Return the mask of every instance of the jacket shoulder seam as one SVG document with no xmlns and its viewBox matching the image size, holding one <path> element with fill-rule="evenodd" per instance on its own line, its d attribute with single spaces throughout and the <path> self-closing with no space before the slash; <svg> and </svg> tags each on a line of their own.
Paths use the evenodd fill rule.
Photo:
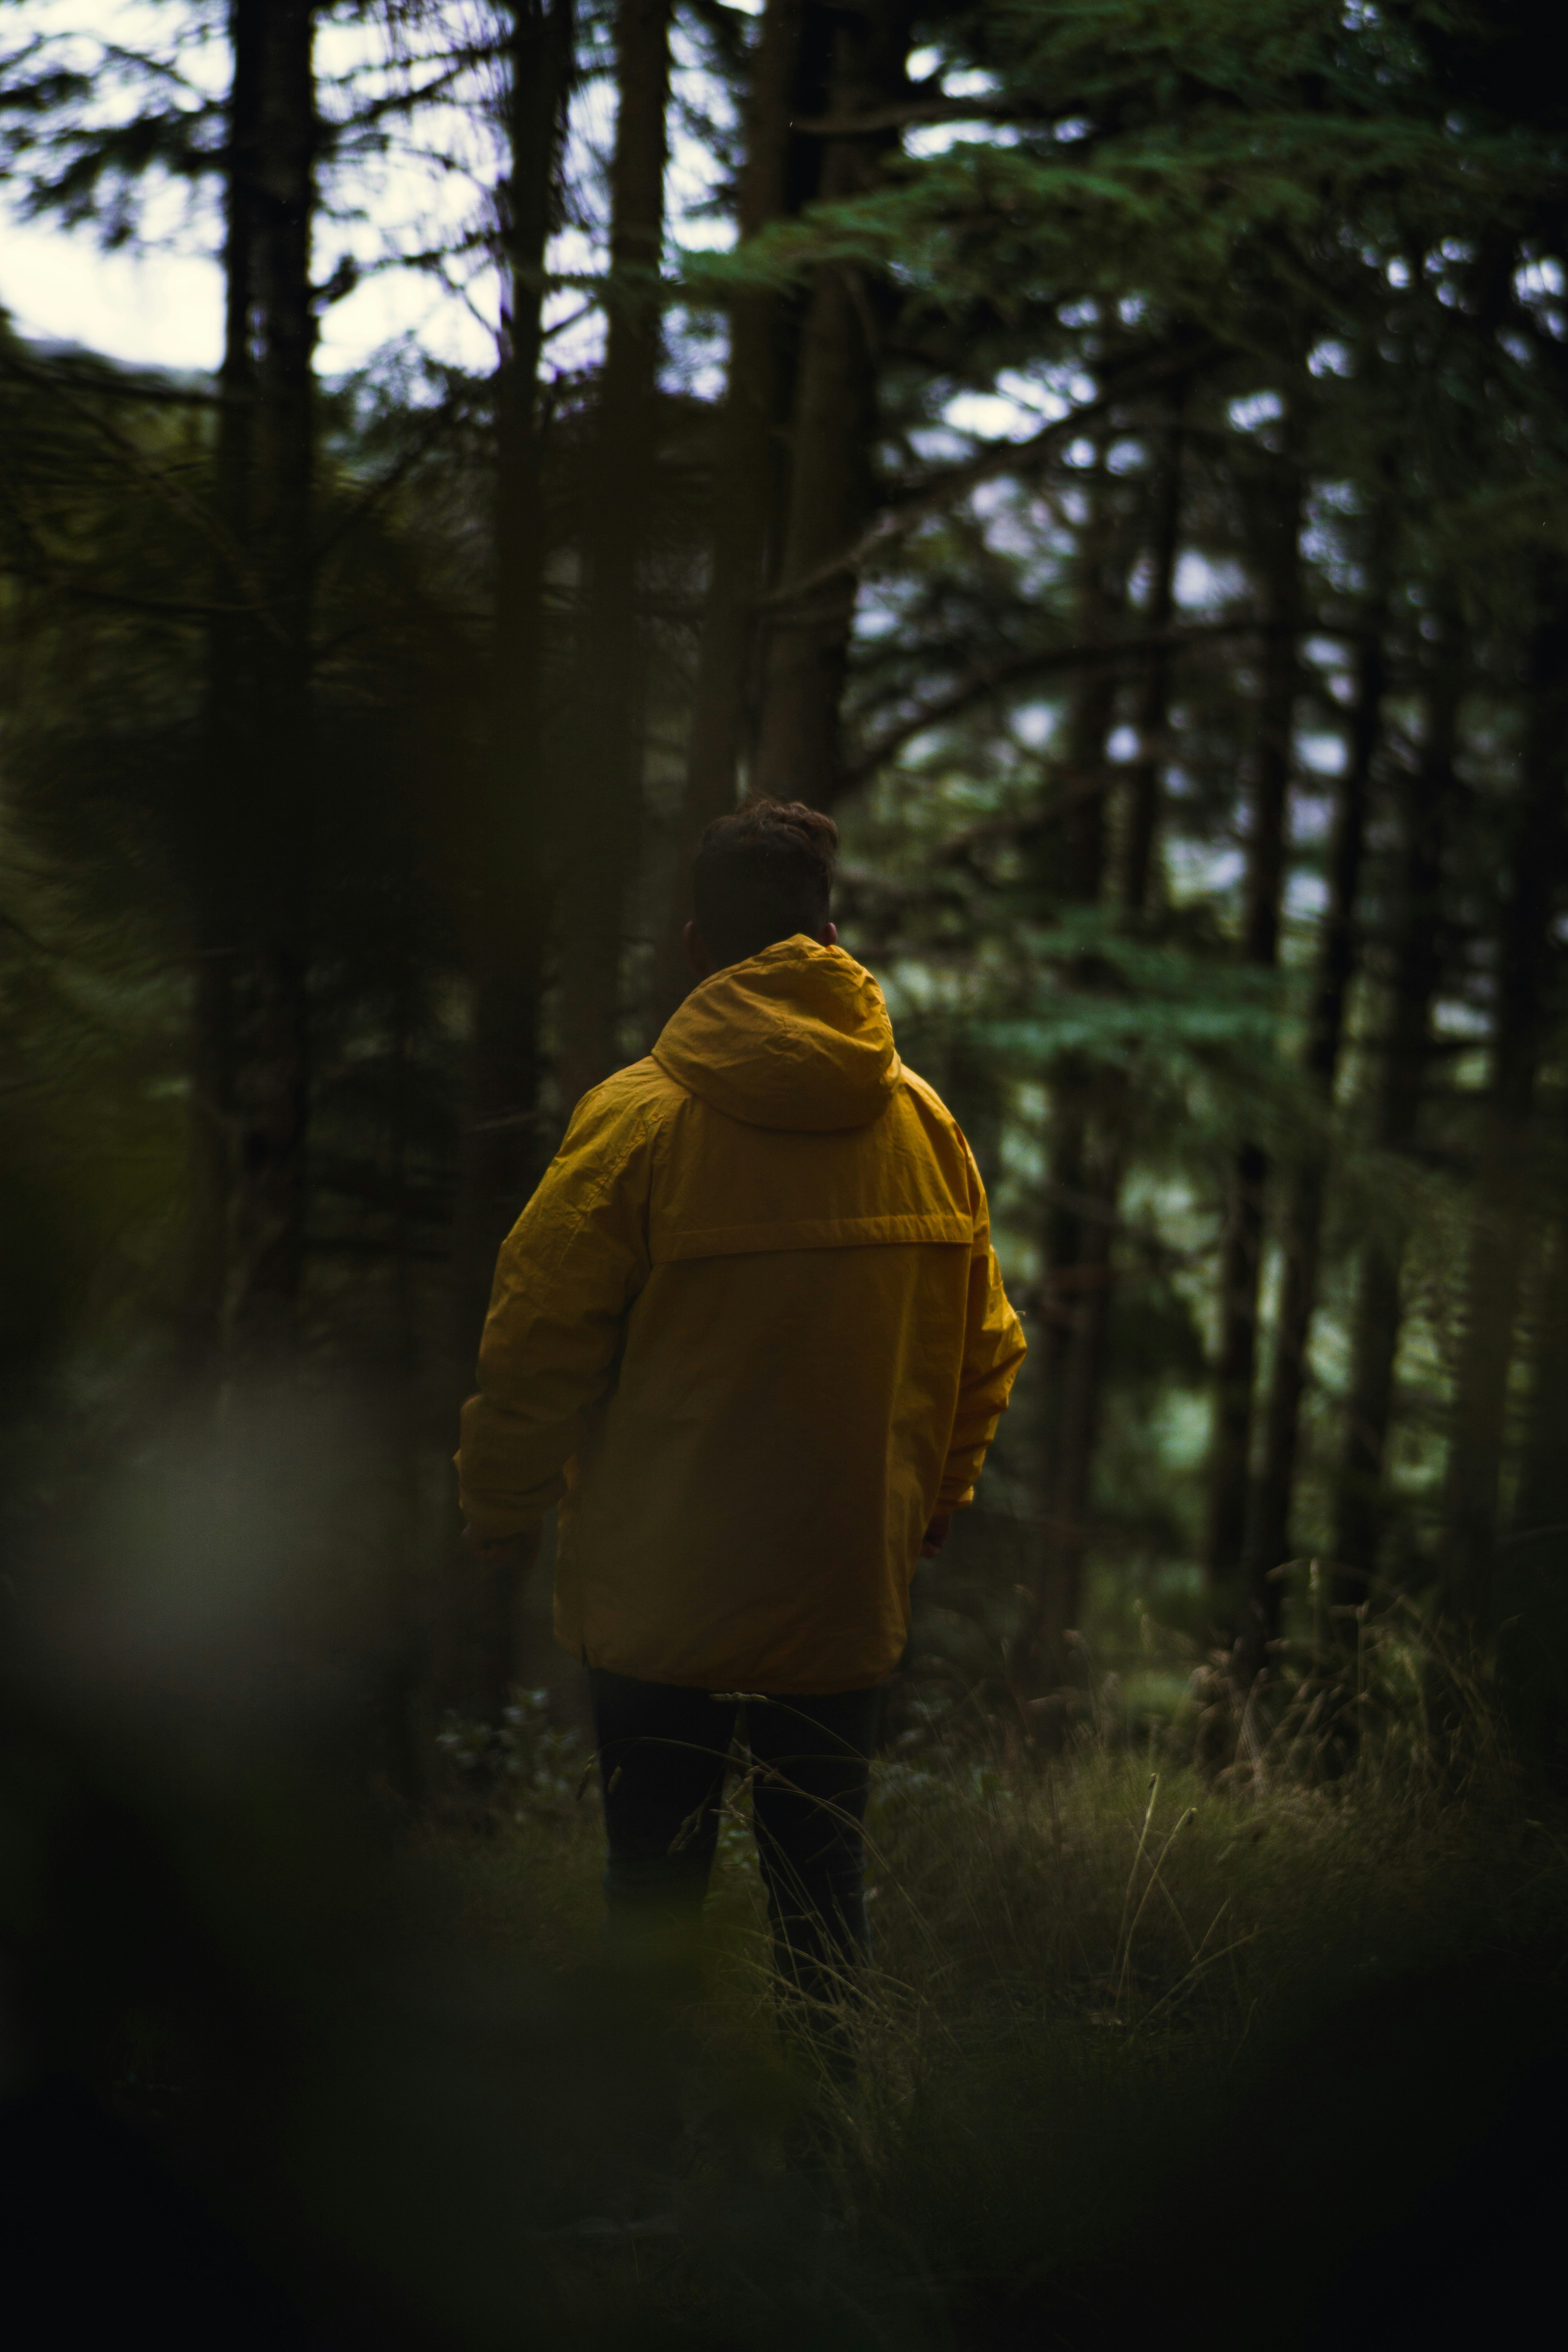
<svg viewBox="0 0 1568 2352">
<path fill-rule="evenodd" d="M 931 1084 L 905 1066 L 902 1074 L 919 1097 L 939 1115 L 949 1137 L 958 1147 L 964 1160 L 966 1174 L 972 1193 L 968 1210 L 973 1221 L 977 1241 L 989 1238 L 989 1214 L 983 1184 L 971 1146 L 956 1116 Z"/>
</svg>

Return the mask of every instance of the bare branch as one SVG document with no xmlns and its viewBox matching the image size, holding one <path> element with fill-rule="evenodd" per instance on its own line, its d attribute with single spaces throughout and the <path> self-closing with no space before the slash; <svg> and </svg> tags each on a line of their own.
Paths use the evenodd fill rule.
<svg viewBox="0 0 1568 2352">
<path fill-rule="evenodd" d="M 1073 640 L 1057 646 L 1030 648 L 978 666 L 914 712 L 899 720 L 872 740 L 845 771 L 844 789 L 851 789 L 868 779 L 883 763 L 924 731 L 959 715 L 1008 687 L 1031 677 L 1079 667 L 1141 660 L 1210 640 L 1274 635 L 1279 629 L 1255 616 L 1211 624 L 1198 624 L 1127 637 Z M 1305 635 L 1355 635 L 1358 630 L 1325 625 L 1313 618 L 1294 633 Z"/>
<path fill-rule="evenodd" d="M 1185 348 L 1117 377 L 1115 383 L 1023 442 L 994 444 L 972 459 L 941 472 L 881 515 L 859 539 L 812 572 L 784 584 L 759 601 L 761 610 L 775 610 L 795 604 L 847 572 L 858 572 L 921 520 L 986 481 L 1010 472 L 1027 472 L 1044 461 L 1063 443 L 1076 438 L 1089 422 L 1102 417 L 1138 394 L 1194 370 L 1220 355 L 1218 345 L 1194 350 Z"/>
<path fill-rule="evenodd" d="M 1046 122 L 1049 118 L 1000 100 L 989 103 L 984 98 L 932 96 L 888 104 L 851 116 L 792 119 L 790 129 L 795 133 L 824 139 L 847 139 L 910 126 L 971 121 L 1001 122 Z"/>
</svg>

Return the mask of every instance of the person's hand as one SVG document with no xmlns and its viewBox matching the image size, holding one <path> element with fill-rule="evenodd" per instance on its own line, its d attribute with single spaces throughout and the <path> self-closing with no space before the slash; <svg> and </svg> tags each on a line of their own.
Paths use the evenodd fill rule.
<svg viewBox="0 0 1568 2352">
<path fill-rule="evenodd" d="M 502 1536 L 488 1536 L 465 1522 L 462 1539 L 467 1549 L 486 1566 L 528 1566 L 537 1545 L 537 1535 L 531 1530 Z"/>
<path fill-rule="evenodd" d="M 926 1529 L 921 1546 L 921 1558 L 935 1558 L 943 1547 L 951 1528 L 953 1514 L 951 1510 L 939 1510 L 933 1514 Z"/>
</svg>

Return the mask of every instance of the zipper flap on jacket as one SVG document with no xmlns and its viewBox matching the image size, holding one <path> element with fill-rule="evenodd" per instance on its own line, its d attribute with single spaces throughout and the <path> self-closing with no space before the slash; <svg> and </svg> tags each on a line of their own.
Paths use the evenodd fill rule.
<svg viewBox="0 0 1568 2352">
<path fill-rule="evenodd" d="M 657 1265 L 718 1256 L 771 1252 L 941 1244 L 973 1250 L 975 1240 L 973 1220 L 965 1214 L 950 1213 L 821 1219 L 784 1220 L 761 1223 L 741 1223 L 689 1227 L 665 1233 L 650 1246 L 650 1258 Z"/>
</svg>

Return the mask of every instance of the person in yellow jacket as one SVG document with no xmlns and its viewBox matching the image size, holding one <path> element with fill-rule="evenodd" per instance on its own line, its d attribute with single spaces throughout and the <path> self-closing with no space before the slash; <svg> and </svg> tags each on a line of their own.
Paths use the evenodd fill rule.
<svg viewBox="0 0 1568 2352">
<path fill-rule="evenodd" d="M 797 803 L 755 803 L 710 825 L 696 858 L 688 953 L 699 982 L 647 1055 L 592 1090 L 577 1108 L 557 1156 L 501 1249 L 458 1462 L 469 1543 L 495 1554 L 560 1504 L 555 1630 L 589 1671 L 605 1802 L 610 1920 L 700 1910 L 716 1846 L 718 1801 L 742 1706 L 753 1764 L 753 1818 L 781 1973 L 809 2002 L 826 1999 L 867 1945 L 860 1836 L 880 1690 L 905 1645 L 916 1560 L 937 1550 L 973 1486 L 1026 1348 L 990 1244 L 985 1194 L 967 1141 L 934 1091 L 900 1063 L 881 990 L 841 948 L 827 913 L 837 834 L 829 817 Z"/>
</svg>

